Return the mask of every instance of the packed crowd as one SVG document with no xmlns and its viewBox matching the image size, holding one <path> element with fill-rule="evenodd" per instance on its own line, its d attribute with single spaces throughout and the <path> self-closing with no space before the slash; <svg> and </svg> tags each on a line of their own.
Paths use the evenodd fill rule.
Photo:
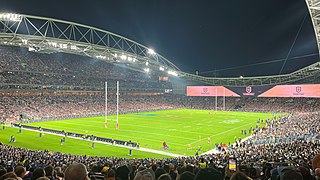
<svg viewBox="0 0 320 180">
<path fill-rule="evenodd" d="M 237 103 L 239 104 L 240 109 L 255 111 L 276 112 L 274 111 L 281 112 L 310 112 L 319 111 L 320 103 L 319 98 L 242 98 L 244 99 L 240 99 Z M 248 103 L 248 102 L 252 102 L 253 103 Z"/>
<path fill-rule="evenodd" d="M 104 93 L 64 93 L 61 94 L 57 93 L 42 94 L 44 93 L 19 93 L 21 94 L 9 95 L 2 95 L 0 101 L 0 115 L 4 120 L 21 114 L 33 120 L 60 119 L 74 117 L 83 117 L 101 115 L 105 114 L 105 97 Z M 172 108 L 179 103 L 171 104 L 163 97 L 157 96 L 121 96 L 119 99 L 119 112 L 120 114 L 133 112 L 148 111 Z M 108 97 L 108 114 L 116 114 L 116 95 L 111 93 Z"/>
<path fill-rule="evenodd" d="M 21 114 L 33 120 L 61 119 L 75 117 L 85 117 L 105 114 L 105 94 L 102 92 L 20 92 L 12 92 L 10 93 L 4 93 L 0 94 L 0 116 L 3 119 L 14 117 Z M 119 114 L 146 111 L 150 111 L 166 109 L 176 109 L 180 108 L 199 109 L 215 109 L 215 99 L 208 97 L 188 97 L 183 95 L 165 94 L 145 94 L 141 95 L 127 94 L 120 93 L 119 102 Z M 217 103 L 217 107 L 219 110 L 244 111 L 252 111 L 281 112 L 296 112 L 303 113 L 319 111 L 320 103 L 320 99 L 296 98 L 264 98 L 250 99 L 230 97 L 225 98 L 225 103 L 223 103 L 223 98 L 219 97 Z M 113 91 L 108 94 L 108 114 L 115 114 L 116 110 L 116 95 Z"/>
<path fill-rule="evenodd" d="M 34 85 L 45 85 L 47 89 L 55 89 L 59 88 L 70 89 L 75 89 L 80 88 L 84 90 L 103 90 L 105 81 L 110 82 L 109 86 L 115 87 L 116 81 L 120 81 L 122 88 L 129 91 L 134 91 L 135 89 L 144 90 L 152 90 L 157 91 L 172 88 L 171 82 L 165 81 L 159 81 L 159 76 L 168 76 L 163 73 L 157 72 L 144 73 L 131 70 L 114 64 L 101 61 L 86 57 L 67 54 L 50 55 L 30 52 L 24 48 L 0 46 L 0 82 L 2 85 L 1 89 L 33 89 Z"/>
</svg>

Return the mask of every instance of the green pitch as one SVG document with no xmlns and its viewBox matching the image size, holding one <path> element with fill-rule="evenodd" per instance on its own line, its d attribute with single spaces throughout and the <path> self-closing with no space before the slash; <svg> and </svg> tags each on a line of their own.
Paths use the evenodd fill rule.
<svg viewBox="0 0 320 180">
<path fill-rule="evenodd" d="M 27 124 L 33 126 L 58 130 L 64 130 L 70 132 L 75 132 L 85 134 L 86 132 L 91 135 L 129 141 L 138 142 L 140 147 L 164 151 L 176 154 L 185 155 L 194 155 L 198 147 L 201 146 L 201 153 L 214 148 L 216 142 L 228 143 L 229 142 L 233 143 L 235 137 L 246 138 L 241 133 L 242 128 L 248 130 L 251 126 L 255 127 L 259 118 L 264 120 L 267 118 L 272 118 L 273 114 L 267 113 L 241 112 L 224 112 L 220 111 L 216 112 L 207 110 L 192 110 L 183 109 L 179 110 L 169 110 L 119 115 L 119 129 L 115 129 L 115 116 L 108 116 L 108 128 L 104 128 L 104 117 L 96 117 L 75 119 L 33 123 Z M 11 128 L 7 128 L 1 131 L 0 140 L 6 144 L 13 133 L 17 138 L 17 142 L 12 144 L 14 145 L 34 149 L 48 149 L 52 151 L 56 151 L 75 154 L 81 154 L 105 156 L 127 157 L 128 149 L 103 144 L 95 143 L 95 148 L 91 148 L 91 142 L 87 141 L 68 138 L 65 144 L 60 145 L 60 136 L 51 135 L 47 134 L 40 138 L 38 132 L 34 132 L 23 130 L 22 134 L 17 134 L 18 129 Z M 141 158 L 142 157 L 155 157 L 160 158 L 166 156 L 134 150 L 133 157 Z M 163 150 L 162 144 L 163 140 L 167 142 L 169 149 Z M 266 124 L 262 123 L 259 126 Z M 210 137 L 210 142 L 207 141 Z"/>
</svg>

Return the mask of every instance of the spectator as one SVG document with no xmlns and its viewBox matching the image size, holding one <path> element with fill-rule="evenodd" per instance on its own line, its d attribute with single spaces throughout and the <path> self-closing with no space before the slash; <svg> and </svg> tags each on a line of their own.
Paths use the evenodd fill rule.
<svg viewBox="0 0 320 180">
<path fill-rule="evenodd" d="M 162 174 L 157 180 L 171 180 L 171 179 L 170 175 L 166 174 Z"/>
<path fill-rule="evenodd" d="M 139 171 L 137 172 L 134 178 L 134 180 L 155 180 L 155 178 L 154 174 L 147 169 L 143 169 L 145 170 Z"/>
<path fill-rule="evenodd" d="M 65 180 L 82 180 L 87 179 L 89 180 L 88 173 L 86 167 L 85 168 L 84 164 L 80 163 L 74 163 L 70 165 L 69 165 L 66 170 L 65 173 Z"/>
<path fill-rule="evenodd" d="M 223 180 L 223 178 L 220 172 L 215 169 L 211 168 L 203 168 L 198 171 L 198 172 L 195 176 L 194 180 L 201 180 L 208 179 Z"/>
<path fill-rule="evenodd" d="M 41 177 L 45 177 L 45 172 L 43 168 L 37 168 L 33 171 L 32 175 L 31 180 L 35 180 Z"/>
<path fill-rule="evenodd" d="M 117 167 L 115 175 L 116 179 L 117 180 L 128 180 L 130 171 L 129 170 L 127 166 L 122 166 L 118 168 Z"/>
<path fill-rule="evenodd" d="M 12 172 L 9 172 L 5 174 L 0 177 L 0 180 L 4 180 L 13 179 L 18 180 L 17 176 Z"/>
<path fill-rule="evenodd" d="M 245 174 L 246 173 L 240 172 L 236 172 L 231 176 L 230 180 L 253 180 Z"/>
<path fill-rule="evenodd" d="M 195 174 L 188 171 L 187 171 L 185 172 L 184 172 L 176 178 L 178 179 L 176 180 L 193 180 L 195 176 Z"/>
<path fill-rule="evenodd" d="M 25 168 L 23 166 L 19 165 L 14 168 L 14 172 L 19 180 L 23 180 L 21 179 L 25 176 L 26 172 Z"/>
</svg>

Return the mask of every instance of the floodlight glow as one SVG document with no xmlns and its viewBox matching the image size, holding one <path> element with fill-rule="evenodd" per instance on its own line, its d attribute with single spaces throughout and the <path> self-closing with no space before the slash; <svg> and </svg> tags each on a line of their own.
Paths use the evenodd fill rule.
<svg viewBox="0 0 320 180">
<path fill-rule="evenodd" d="M 59 44 L 59 47 L 65 49 L 67 49 L 67 44 Z"/>
<path fill-rule="evenodd" d="M 245 77 L 241 76 L 238 78 L 242 78 L 241 79 Z"/>
<path fill-rule="evenodd" d="M 0 16 L 0 20 L 9 21 L 21 21 L 22 17 L 22 16 L 18 14 L 8 13 L 1 13 Z"/>
<path fill-rule="evenodd" d="M 127 58 L 127 56 L 123 54 L 119 57 L 123 60 L 126 60 Z"/>
<path fill-rule="evenodd" d="M 48 42 L 49 45 L 55 47 L 57 47 L 57 43 L 55 42 Z"/>
<path fill-rule="evenodd" d="M 117 54 L 115 52 L 114 57 L 117 58 Z"/>
<path fill-rule="evenodd" d="M 178 74 L 174 71 L 169 70 L 168 73 L 169 74 L 174 76 L 178 76 Z"/>
<path fill-rule="evenodd" d="M 25 44 L 27 44 L 28 40 L 26 39 L 22 39 L 22 43 Z"/>
<path fill-rule="evenodd" d="M 148 49 L 147 52 L 148 53 L 152 55 L 156 54 L 156 52 L 152 49 Z"/>
<path fill-rule="evenodd" d="M 159 69 L 160 71 L 164 71 L 164 67 L 160 67 Z"/>
<path fill-rule="evenodd" d="M 106 56 L 105 56 L 100 55 L 96 56 L 96 58 L 101 59 L 106 59 Z"/>
<path fill-rule="evenodd" d="M 35 46 L 32 46 L 28 48 L 28 51 L 37 52 L 41 51 L 40 50 L 40 48 Z"/>
<path fill-rule="evenodd" d="M 135 58 L 133 58 L 132 61 L 134 62 L 138 59 Z"/>
<path fill-rule="evenodd" d="M 148 68 L 144 68 L 144 71 L 149 72 L 151 70 Z"/>
<path fill-rule="evenodd" d="M 147 67 L 149 64 L 148 60 L 145 64 L 146 64 Z"/>
<path fill-rule="evenodd" d="M 77 50 L 78 49 L 76 45 L 71 45 L 71 50 Z"/>
<path fill-rule="evenodd" d="M 130 57 L 128 57 L 128 61 L 132 61 L 132 58 Z"/>
</svg>

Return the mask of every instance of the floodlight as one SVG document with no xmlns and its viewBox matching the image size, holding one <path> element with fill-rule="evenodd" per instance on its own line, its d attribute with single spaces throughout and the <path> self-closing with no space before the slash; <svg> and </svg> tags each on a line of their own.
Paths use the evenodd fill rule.
<svg viewBox="0 0 320 180">
<path fill-rule="evenodd" d="M 147 67 L 149 64 L 148 60 L 145 64 L 146 64 Z"/>
<path fill-rule="evenodd" d="M 132 58 L 130 57 L 128 57 L 128 61 L 132 61 Z"/>
<path fill-rule="evenodd" d="M 169 70 L 168 73 L 169 74 L 174 76 L 178 76 L 178 74 L 174 71 Z"/>
<path fill-rule="evenodd" d="M 243 79 L 245 77 L 241 76 L 239 78 Z"/>
<path fill-rule="evenodd" d="M 65 49 L 67 49 L 67 44 L 59 44 L 59 47 Z"/>
<path fill-rule="evenodd" d="M 148 53 L 152 55 L 156 54 L 156 52 L 152 49 L 148 49 L 147 52 Z"/>
<path fill-rule="evenodd" d="M 71 50 L 77 50 L 78 49 L 76 45 L 71 45 Z"/>
<path fill-rule="evenodd" d="M 55 47 L 57 47 L 57 43 L 55 42 L 48 42 L 49 45 Z"/>
<path fill-rule="evenodd" d="M 21 40 L 23 44 L 27 44 L 28 40 L 27 39 L 23 39 Z"/>
<path fill-rule="evenodd" d="M 8 13 L 0 13 L 0 20 L 9 21 L 21 21 L 22 17 L 22 16 L 18 14 Z"/>
<path fill-rule="evenodd" d="M 105 56 L 100 55 L 96 56 L 96 58 L 101 59 L 106 59 L 106 56 Z"/>
<path fill-rule="evenodd" d="M 160 71 L 164 71 L 164 67 L 160 67 L 159 69 Z"/>
<path fill-rule="evenodd" d="M 144 71 L 149 72 L 151 70 L 148 68 L 144 68 Z"/>
<path fill-rule="evenodd" d="M 127 56 L 123 54 L 119 57 L 123 60 L 126 60 L 127 58 Z"/>
</svg>

